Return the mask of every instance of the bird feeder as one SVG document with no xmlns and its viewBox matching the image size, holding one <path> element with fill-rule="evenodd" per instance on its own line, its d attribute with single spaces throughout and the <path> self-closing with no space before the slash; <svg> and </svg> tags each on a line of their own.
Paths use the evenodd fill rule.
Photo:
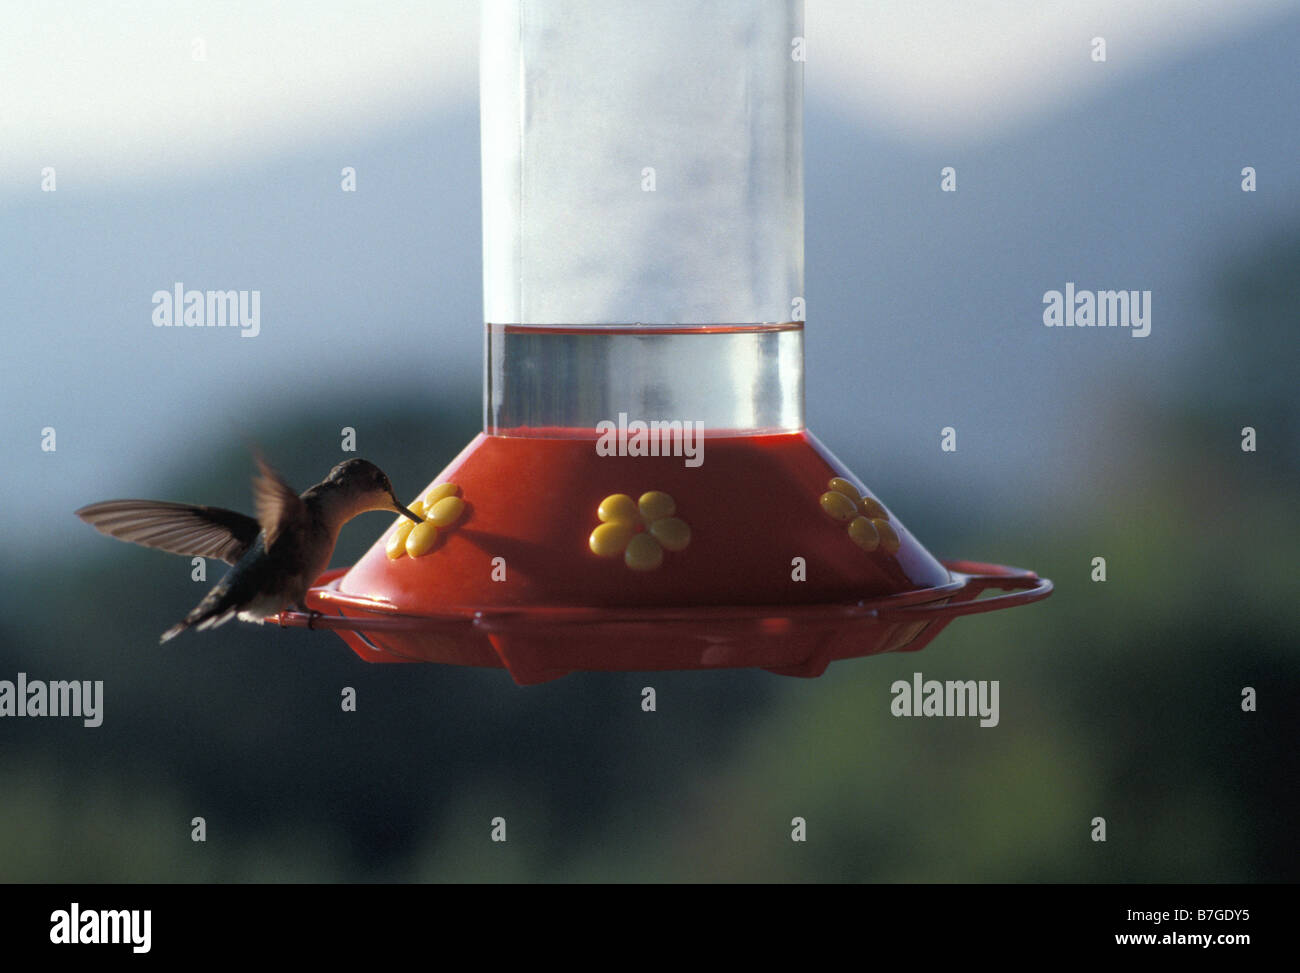
<svg viewBox="0 0 1300 973">
<path fill-rule="evenodd" d="M 490 0 L 482 5 L 481 102 L 485 340 L 484 429 L 432 482 L 417 502 L 430 526 L 395 523 L 352 568 L 324 575 L 307 597 L 314 614 L 282 612 L 281 623 L 335 629 L 363 659 L 505 667 L 518 683 L 537 683 L 579 670 L 644 670 L 760 667 L 785 675 L 818 676 L 832 660 L 922 647 L 955 617 L 1043 599 L 1052 584 L 1029 571 L 933 557 L 895 513 L 805 428 L 803 412 L 803 3 L 793 0 L 753 4 L 626 0 Z"/>
</svg>

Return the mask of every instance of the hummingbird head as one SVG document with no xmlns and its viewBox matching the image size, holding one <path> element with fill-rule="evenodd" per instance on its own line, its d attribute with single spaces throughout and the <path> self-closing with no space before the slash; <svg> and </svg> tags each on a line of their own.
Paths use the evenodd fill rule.
<svg viewBox="0 0 1300 973">
<path fill-rule="evenodd" d="M 322 485 L 331 488 L 346 506 L 348 518 L 363 512 L 374 510 L 395 511 L 417 523 L 421 523 L 421 518 L 402 504 L 395 493 L 387 475 L 375 465 L 364 459 L 350 459 L 334 467 Z"/>
</svg>

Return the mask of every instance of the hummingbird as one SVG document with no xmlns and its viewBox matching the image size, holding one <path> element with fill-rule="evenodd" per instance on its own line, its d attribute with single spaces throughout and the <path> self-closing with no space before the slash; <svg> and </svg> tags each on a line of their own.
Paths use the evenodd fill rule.
<svg viewBox="0 0 1300 973">
<path fill-rule="evenodd" d="M 364 459 L 350 459 L 334 467 L 325 479 L 298 495 L 259 454 L 253 488 L 256 517 L 217 507 L 148 500 L 111 500 L 79 508 L 74 514 L 105 535 L 181 555 L 219 558 L 234 566 L 186 617 L 161 635 L 164 643 L 191 627 L 200 631 L 220 626 L 234 617 L 257 623 L 291 605 L 305 612 L 305 592 L 328 566 L 340 529 L 348 521 L 366 511 L 394 511 L 420 524 L 422 518 L 400 503 L 384 471 Z"/>
</svg>

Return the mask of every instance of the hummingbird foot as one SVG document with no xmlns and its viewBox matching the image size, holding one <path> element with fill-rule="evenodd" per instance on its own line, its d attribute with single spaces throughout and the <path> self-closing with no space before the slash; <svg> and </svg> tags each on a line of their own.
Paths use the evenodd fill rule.
<svg viewBox="0 0 1300 973">
<path fill-rule="evenodd" d="M 299 601 L 294 604 L 294 609 L 299 612 L 308 616 L 308 619 L 306 627 L 310 630 L 314 629 L 316 620 L 321 617 L 322 613 L 318 611 L 311 609 L 305 604 L 305 601 Z"/>
<path fill-rule="evenodd" d="M 309 630 L 314 628 L 315 619 L 320 617 L 321 613 L 306 606 L 305 602 L 299 601 L 294 603 L 287 609 L 308 616 L 308 621 L 306 626 Z M 281 628 L 287 627 L 284 618 L 284 610 L 275 614 L 276 620 Z"/>
</svg>

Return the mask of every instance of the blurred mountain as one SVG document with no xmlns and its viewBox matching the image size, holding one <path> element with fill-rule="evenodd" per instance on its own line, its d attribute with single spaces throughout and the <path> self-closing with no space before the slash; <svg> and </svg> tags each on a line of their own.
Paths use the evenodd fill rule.
<svg viewBox="0 0 1300 973">
<path fill-rule="evenodd" d="M 1224 255 L 1300 219 L 1300 129 L 1292 103 L 1300 14 L 1194 54 L 990 141 L 939 146 L 894 143 L 840 114 L 834 104 L 809 104 L 806 127 L 809 426 L 885 496 L 917 497 L 916 513 L 961 491 L 997 503 L 1010 473 L 1026 516 L 1049 516 L 1053 486 L 1085 475 L 1110 447 L 1095 422 L 1117 387 L 1159 396 L 1184 379 L 1186 362 L 1205 342 L 1214 315 L 1206 288 Z M 156 484 L 158 472 L 201 461 L 211 439 L 255 436 L 265 421 L 307 392 L 376 386 L 410 396 L 478 382 L 482 365 L 477 117 L 469 110 L 392 127 L 379 137 L 331 130 L 293 154 L 230 167 L 224 178 L 139 184 L 125 174 L 118 192 L 90 195 L 78 189 L 76 160 L 59 160 L 59 190 L 51 195 L 11 173 L 1 200 L 0 245 L 7 266 L 2 310 L 16 327 L 0 385 L 0 411 L 16 474 L 0 482 L 0 503 L 14 515 L 10 544 L 39 544 L 42 520 L 77 503 L 80 482 L 94 480 L 110 493 L 137 493 Z M 1042 294 L 1071 280 L 1081 287 L 1153 290 L 1152 335 L 1047 329 L 1041 325 Z M 262 333 L 248 341 L 232 330 L 155 329 L 150 295 L 179 281 L 189 286 L 262 290 Z M 46 425 L 59 430 L 58 454 L 28 448 Z M 939 453 L 939 429 L 950 424 L 960 432 L 957 454 Z M 958 192 L 939 192 L 940 169 L 957 168 Z M 1242 193 L 1240 170 L 1257 169 L 1259 192 Z M 356 167 L 357 192 L 339 191 L 343 166 Z M 1254 331 L 1284 328 L 1281 319 L 1255 322 Z"/>
</svg>

